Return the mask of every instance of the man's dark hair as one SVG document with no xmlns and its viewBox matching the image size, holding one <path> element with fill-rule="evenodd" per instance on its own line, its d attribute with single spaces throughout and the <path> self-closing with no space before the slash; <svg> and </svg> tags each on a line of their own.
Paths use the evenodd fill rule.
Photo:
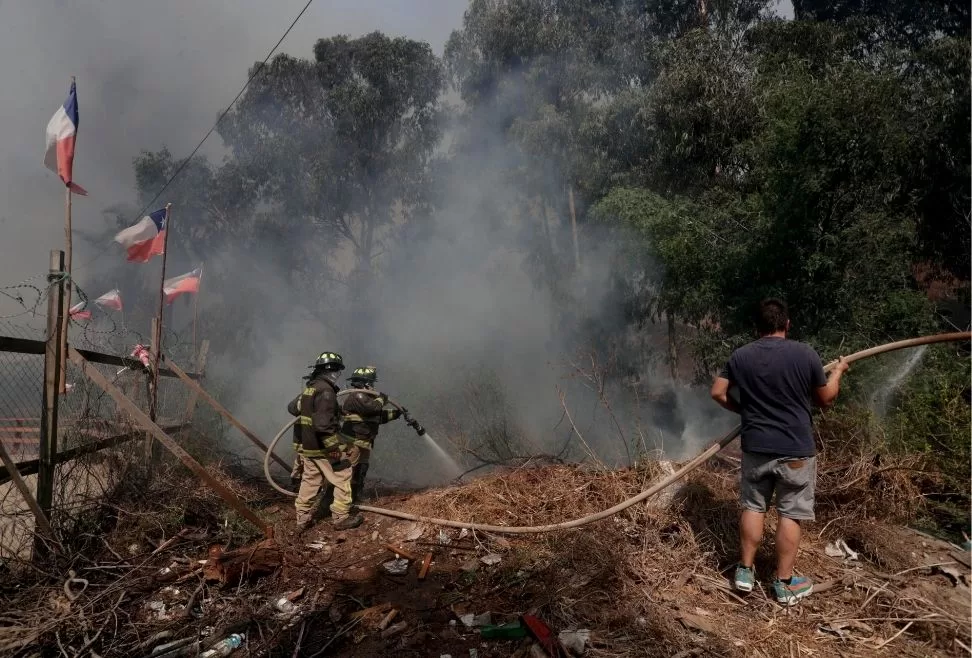
<svg viewBox="0 0 972 658">
<path fill-rule="evenodd" d="M 786 330 L 788 321 L 788 311 L 785 302 L 777 298 L 769 298 L 760 301 L 759 308 L 756 319 L 756 324 L 758 332 L 761 336 L 769 335 L 777 332 Z"/>
</svg>

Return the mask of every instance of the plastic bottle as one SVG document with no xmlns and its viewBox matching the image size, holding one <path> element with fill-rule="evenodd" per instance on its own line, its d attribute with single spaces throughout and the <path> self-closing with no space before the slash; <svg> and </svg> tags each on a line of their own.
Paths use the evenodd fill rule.
<svg viewBox="0 0 972 658">
<path fill-rule="evenodd" d="M 241 646 L 245 638 L 244 634 L 233 634 L 219 642 L 206 651 L 201 654 L 201 658 L 216 658 L 230 655 L 233 651 Z"/>
</svg>

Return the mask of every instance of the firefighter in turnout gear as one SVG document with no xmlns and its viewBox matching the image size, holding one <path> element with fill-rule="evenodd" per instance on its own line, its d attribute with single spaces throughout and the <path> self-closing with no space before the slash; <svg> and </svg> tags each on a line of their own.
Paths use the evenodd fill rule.
<svg viewBox="0 0 972 658">
<path fill-rule="evenodd" d="M 322 488 L 328 484 L 333 487 L 333 501 L 330 506 L 333 528 L 341 530 L 357 527 L 363 520 L 359 514 L 351 515 L 351 491 L 352 459 L 356 459 L 356 450 L 346 437 L 341 436 L 341 408 L 337 398 L 337 376 L 345 368 L 341 356 L 332 352 L 323 352 L 317 359 L 297 404 L 300 445 L 299 457 L 303 467 L 299 491 L 295 503 L 298 533 L 311 526 Z"/>
<path fill-rule="evenodd" d="M 347 394 L 342 403 L 343 417 L 342 434 L 352 438 L 357 451 L 352 456 L 353 473 L 351 479 L 351 488 L 353 505 L 359 503 L 369 465 L 370 456 L 380 425 L 393 421 L 403 415 L 403 409 L 383 409 L 388 397 L 380 393 L 376 396 L 362 392 Z M 373 390 L 377 380 L 377 370 L 373 365 L 355 369 L 348 379 L 349 388 Z"/>
</svg>

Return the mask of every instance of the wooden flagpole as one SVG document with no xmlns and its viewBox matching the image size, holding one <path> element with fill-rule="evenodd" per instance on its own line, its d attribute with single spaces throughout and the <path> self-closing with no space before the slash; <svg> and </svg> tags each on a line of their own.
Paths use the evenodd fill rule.
<svg viewBox="0 0 972 658">
<path fill-rule="evenodd" d="M 165 233 L 163 241 L 163 246 L 158 313 L 156 319 L 156 339 L 153 345 L 153 367 L 151 375 L 152 381 L 152 389 L 150 405 L 150 418 L 154 423 L 156 419 L 158 398 L 158 387 L 159 379 L 158 374 L 162 352 L 164 300 L 165 302 L 164 286 L 166 270 L 166 262 L 168 251 L 167 247 L 170 231 L 171 203 L 166 203 L 163 226 Z"/>
<path fill-rule="evenodd" d="M 61 372 L 59 394 L 65 394 L 67 381 L 66 370 L 68 334 L 70 315 L 66 310 L 71 308 L 73 284 L 72 273 L 72 193 L 70 184 L 65 184 L 65 237 L 66 241 L 65 258 L 65 270 L 67 277 L 65 284 L 65 311 L 62 318 L 61 333 L 61 357 L 60 366 Z M 73 75 L 71 79 L 72 85 L 76 85 L 76 79 Z"/>
</svg>

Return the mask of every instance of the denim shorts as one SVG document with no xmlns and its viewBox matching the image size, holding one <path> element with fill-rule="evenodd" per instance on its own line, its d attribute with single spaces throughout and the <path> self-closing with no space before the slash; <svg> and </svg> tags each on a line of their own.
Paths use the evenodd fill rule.
<svg viewBox="0 0 972 658">
<path fill-rule="evenodd" d="M 814 499 L 816 472 L 816 457 L 794 457 L 757 453 L 743 452 L 741 469 L 740 502 L 743 508 L 765 514 L 775 491 L 776 497 L 775 505 L 780 516 L 796 520 L 815 520 Z"/>
</svg>

